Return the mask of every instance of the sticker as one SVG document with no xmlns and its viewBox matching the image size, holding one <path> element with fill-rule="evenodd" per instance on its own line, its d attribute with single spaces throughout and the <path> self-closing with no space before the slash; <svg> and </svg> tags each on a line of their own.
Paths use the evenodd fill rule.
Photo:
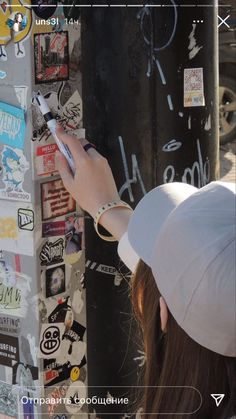
<svg viewBox="0 0 236 419">
<path fill-rule="evenodd" d="M 34 256 L 34 236 L 33 232 L 25 229 L 20 229 L 17 224 L 18 216 L 18 210 L 22 208 L 22 203 L 18 203 L 13 201 L 9 201 L 6 205 L 1 205 L 0 212 L 0 232 L 1 248 L 6 251 L 12 252 L 16 254 L 20 253 L 25 255 Z M 33 212 L 32 204 L 25 204 L 24 210 L 29 210 Z"/>
<path fill-rule="evenodd" d="M 41 184 L 41 191 L 42 213 L 42 217 L 43 221 L 53 218 L 61 216 L 66 214 L 69 212 L 74 212 L 76 208 L 76 203 L 75 201 L 65 188 L 61 179 L 56 180 L 44 183 Z"/>
<path fill-rule="evenodd" d="M 82 296 L 82 291 L 79 289 L 77 289 L 73 294 L 72 307 L 74 311 L 76 314 L 80 314 L 83 308 L 84 304 L 84 302 Z"/>
<path fill-rule="evenodd" d="M 6 76 L 7 75 L 5 71 L 1 71 L 0 69 L 0 79 L 4 79 Z"/>
<path fill-rule="evenodd" d="M 48 404 L 47 406 L 48 412 L 49 417 L 51 417 L 55 410 L 58 406 L 61 406 L 61 403 L 55 403 L 55 401 L 62 398 L 63 397 L 65 397 L 68 386 L 62 385 L 59 387 L 55 387 L 52 392 L 52 393 L 47 394 L 47 398 L 53 400 L 52 404 Z"/>
<path fill-rule="evenodd" d="M 8 335 L 0 334 L 0 364 L 3 365 L 8 366 L 12 366 L 12 361 L 19 361 L 19 345 L 18 338 L 16 337 L 10 336 Z"/>
<path fill-rule="evenodd" d="M 16 97 L 22 109 L 26 111 L 27 109 L 27 98 L 28 86 L 14 86 L 15 94 L 16 92 Z"/>
<path fill-rule="evenodd" d="M 63 262 L 64 243 L 64 239 L 60 238 L 54 242 L 47 241 L 42 247 L 39 257 L 41 262 L 41 266 L 48 266 L 53 264 L 57 264 Z"/>
<path fill-rule="evenodd" d="M 36 167 L 36 172 L 38 176 L 52 175 L 58 173 L 57 169 L 56 168 L 55 153 L 58 149 L 58 146 L 55 144 L 50 144 L 45 146 L 39 147 L 37 147 L 36 152 L 36 157 L 35 161 Z"/>
<path fill-rule="evenodd" d="M 80 374 L 80 370 L 79 367 L 73 367 L 70 374 L 70 378 L 73 382 L 74 381 L 78 380 Z"/>
<path fill-rule="evenodd" d="M 65 221 L 50 221 L 52 222 L 43 223 L 42 226 L 42 237 L 46 238 L 47 237 L 60 236 L 65 235 Z"/>
<path fill-rule="evenodd" d="M 10 29 L 6 24 L 6 22 L 9 17 L 11 13 L 8 0 L 3 0 L 5 1 L 1 1 L 0 8 L 0 60 L 5 61 L 7 60 L 7 55 L 6 51 L 5 46 L 11 39 L 11 33 Z"/>
<path fill-rule="evenodd" d="M 0 102 L 0 143 L 8 145 L 14 148 L 24 149 L 25 131 L 25 124 L 24 111 L 21 109 L 3 102 Z"/>
<path fill-rule="evenodd" d="M 203 68 L 191 68 L 187 69 L 184 69 L 184 107 L 190 107 L 205 106 L 204 90 L 203 77 Z"/>
<path fill-rule="evenodd" d="M 31 392 L 36 389 L 34 381 L 38 380 L 38 368 L 34 366 L 28 365 L 21 362 L 19 363 L 15 363 L 13 366 L 12 383 L 13 385 L 18 384 L 21 388 L 22 389 L 27 390 Z"/>
<path fill-rule="evenodd" d="M 55 323 L 53 324 L 42 324 L 41 332 L 40 336 L 40 340 L 38 356 L 41 358 L 52 358 L 58 355 L 59 355 L 61 348 L 60 349 L 62 336 L 65 328 L 62 323 Z"/>
<path fill-rule="evenodd" d="M 65 292 L 65 265 L 62 265 L 55 267 L 46 270 L 46 298 L 54 296 L 62 293 Z"/>
<path fill-rule="evenodd" d="M 81 340 L 84 334 L 85 328 L 81 324 L 76 321 L 74 321 L 71 328 L 66 330 L 63 335 L 63 339 L 61 345 L 61 352 L 56 358 L 57 363 L 62 364 L 68 362 L 72 365 L 80 365 L 85 355 L 86 351 L 86 343 Z"/>
<path fill-rule="evenodd" d="M 77 381 L 77 382 L 71 384 L 68 389 L 66 395 L 65 400 L 70 400 L 69 404 L 68 402 L 65 403 L 65 407 L 68 412 L 72 414 L 74 413 L 78 413 L 81 409 L 83 405 L 80 401 L 80 399 L 85 399 L 87 393 L 85 384 L 81 381 Z"/>
<path fill-rule="evenodd" d="M 15 32 L 20 32 L 26 28 L 27 24 L 27 16 L 20 12 L 13 12 L 9 17 L 6 22 L 7 26 L 12 30 Z"/>
<path fill-rule="evenodd" d="M 58 323 L 63 322 L 66 327 L 67 328 L 71 328 L 74 319 L 73 318 L 73 314 L 71 306 L 71 300 L 69 296 L 62 298 L 58 300 L 58 304 L 48 317 L 49 324 L 50 323 Z"/>
<path fill-rule="evenodd" d="M 27 335 L 27 339 L 26 337 L 22 335 L 20 338 L 21 356 L 23 356 L 24 363 L 25 363 L 29 365 L 36 365 L 35 353 L 37 352 L 35 349 L 35 344 L 33 348 L 32 349 L 31 341 L 32 339 L 30 335 Z"/>
<path fill-rule="evenodd" d="M 13 394 L 12 389 L 12 385 L 10 385 L 4 382 L 0 381 L 0 415 L 3 414 L 7 415 L 2 417 L 4 418 L 2 419 L 14 419 L 18 417 L 18 399 L 16 394 Z"/>
<path fill-rule="evenodd" d="M 38 17 L 46 20 L 52 16 L 56 10 L 57 6 L 57 0 L 31 0 L 34 12 Z"/>
<path fill-rule="evenodd" d="M 0 220 L 0 238 L 3 239 L 7 238 L 12 239 L 17 239 L 18 236 L 16 219 L 12 217 L 1 217 Z M 4 247 L 4 245 L 1 246 L 6 250 Z"/>
<path fill-rule="evenodd" d="M 82 99 L 77 89 L 64 105 L 62 111 L 60 115 L 61 116 L 61 120 L 60 121 L 64 128 L 68 128 L 72 130 L 78 129 L 80 127 L 80 123 L 82 119 Z"/>
<path fill-rule="evenodd" d="M 63 80 L 67 80 L 69 77 L 69 64 L 68 41 L 68 31 L 62 31 L 60 32 L 52 32 L 34 35 L 35 78 L 35 83 L 44 83 Z"/>
<path fill-rule="evenodd" d="M 65 331 L 62 338 L 60 355 L 57 356 L 56 359 L 44 359 L 44 382 L 45 386 L 49 385 L 49 380 L 45 379 L 51 374 L 55 377 L 50 379 L 50 385 L 54 385 L 60 382 L 69 379 L 72 368 L 76 366 L 80 368 L 81 372 L 81 380 L 82 378 L 82 368 L 86 363 L 86 359 L 85 355 L 86 349 L 86 343 L 82 341 L 86 328 L 77 322 L 75 320 L 70 330 Z"/>
<path fill-rule="evenodd" d="M 34 230 L 34 212 L 30 209 L 19 208 L 18 211 L 18 225 L 19 229 L 23 230 L 32 231 Z"/>
<path fill-rule="evenodd" d="M 29 168 L 29 164 L 26 159 L 22 151 L 18 149 L 13 149 L 9 147 L 4 147 L 1 155 L 3 170 L 3 176 L 2 180 L 5 186 L 5 189 L 0 189 L 0 198 L 24 201 L 31 201 L 31 195 L 27 192 L 23 190 L 23 184 L 26 172 Z"/>
<path fill-rule="evenodd" d="M 15 272 L 16 283 L 13 285 L 11 285 L 11 272 L 10 275 L 8 273 L 0 274 L 0 314 L 9 315 L 13 315 L 19 317 L 25 317 L 28 309 L 28 304 L 27 297 L 30 291 L 30 278 L 23 274 Z"/>
<path fill-rule="evenodd" d="M 7 55 L 5 47 L 8 43 L 12 39 L 15 45 L 15 54 L 16 58 L 21 58 L 25 56 L 25 51 L 24 47 L 23 42 L 29 37 L 32 24 L 31 0 L 24 0 L 24 2 L 18 2 L 18 10 L 17 8 L 17 4 L 14 5 L 14 12 L 13 14 L 8 0 L 4 0 L 2 4 L 6 5 L 5 11 L 1 4 L 0 11 L 0 57 L 3 61 L 7 61 Z"/>
<path fill-rule="evenodd" d="M 20 331 L 20 318 L 18 318 L 7 316 L 3 316 L 1 313 L 0 316 L 0 331 L 6 333 L 14 334 L 19 335 Z"/>
<path fill-rule="evenodd" d="M 84 247 L 84 217 L 74 214 L 66 217 L 65 222 L 65 251 L 66 257 L 65 259 L 67 263 L 73 264 L 77 262 L 80 258 L 82 254 L 82 250 Z"/>
</svg>

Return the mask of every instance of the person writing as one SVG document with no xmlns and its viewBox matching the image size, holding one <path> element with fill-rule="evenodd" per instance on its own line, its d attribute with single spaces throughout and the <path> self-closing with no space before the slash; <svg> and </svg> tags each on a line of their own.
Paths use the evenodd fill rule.
<svg viewBox="0 0 236 419">
<path fill-rule="evenodd" d="M 111 169 L 106 159 L 88 142 L 65 133 L 62 128 L 58 127 L 57 134 L 60 140 L 70 148 L 76 168 L 74 177 L 62 153 L 57 154 L 58 168 L 65 187 L 83 209 L 93 217 L 95 229 L 102 239 L 112 241 L 118 240 L 118 253 L 124 262 L 133 273 L 131 281 L 131 297 L 134 310 L 142 332 L 143 346 L 146 356 L 143 397 L 140 403 L 142 419 L 162 418 L 164 413 L 167 418 L 232 419 L 236 413 L 236 286 L 235 263 L 236 248 L 235 185 L 221 182 L 212 182 L 201 189 L 182 183 L 176 182 L 158 186 L 146 194 L 133 211 L 128 204 L 120 200 Z M 222 402 L 218 407 L 210 394 L 225 394 Z M 104 237 L 99 230 L 100 224 L 110 233 Z"/>
</svg>

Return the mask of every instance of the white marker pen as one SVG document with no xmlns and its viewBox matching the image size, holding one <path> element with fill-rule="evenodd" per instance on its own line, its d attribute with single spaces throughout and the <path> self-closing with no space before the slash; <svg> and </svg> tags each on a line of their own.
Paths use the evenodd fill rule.
<svg viewBox="0 0 236 419">
<path fill-rule="evenodd" d="M 73 173 L 74 175 L 75 171 L 75 167 L 73 158 L 69 149 L 67 145 L 60 141 L 56 134 L 56 120 L 54 119 L 52 114 L 48 106 L 46 101 L 43 96 L 40 92 L 34 94 L 34 97 L 44 118 L 51 133 L 57 144 L 60 151 L 65 157 L 66 158 Z"/>
</svg>

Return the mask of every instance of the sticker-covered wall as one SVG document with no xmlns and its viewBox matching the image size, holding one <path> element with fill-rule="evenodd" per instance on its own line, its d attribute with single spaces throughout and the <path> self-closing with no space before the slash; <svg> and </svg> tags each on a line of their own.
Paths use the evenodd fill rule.
<svg viewBox="0 0 236 419">
<path fill-rule="evenodd" d="M 88 418 L 85 407 L 72 401 L 87 395 L 86 326 L 86 307 L 84 273 L 84 254 L 85 246 L 83 213 L 65 189 L 56 168 L 55 153 L 58 148 L 37 105 L 34 94 L 40 90 L 55 119 L 60 121 L 64 128 L 75 133 L 82 129 L 82 113 L 80 60 L 81 54 L 80 23 L 78 19 L 68 25 L 61 4 L 56 7 L 42 7 L 32 9 L 29 0 L 7 0 L 0 3 L 0 418 L 75 418 L 79 411 L 82 418 Z M 47 25 L 43 19 L 50 19 L 52 24 Z"/>
</svg>

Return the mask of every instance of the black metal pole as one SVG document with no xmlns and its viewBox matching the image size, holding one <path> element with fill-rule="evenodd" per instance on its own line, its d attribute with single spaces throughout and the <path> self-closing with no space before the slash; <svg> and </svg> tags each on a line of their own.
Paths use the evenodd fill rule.
<svg viewBox="0 0 236 419">
<path fill-rule="evenodd" d="M 208 7 L 187 7 L 188 3 L 184 1 L 178 6 L 172 1 L 155 2 L 155 7 L 95 7 L 82 10 L 82 55 L 84 120 L 87 136 L 109 160 L 122 198 L 134 206 L 146 192 L 158 184 L 173 181 L 188 182 L 200 187 L 216 178 L 218 153 L 217 66 L 216 3 L 212 0 L 207 1 Z M 136 330 L 130 307 L 128 281 L 117 275 L 118 259 L 116 245 L 101 241 L 94 232 L 92 220 L 88 217 L 86 225 L 86 263 L 88 366 L 89 396 L 107 397 L 107 393 L 117 397 L 126 394 L 125 386 L 136 386 L 142 355 L 138 350 Z M 119 405 L 98 405 L 94 408 L 101 418 L 104 413 L 121 414 L 129 408 Z"/>
</svg>

